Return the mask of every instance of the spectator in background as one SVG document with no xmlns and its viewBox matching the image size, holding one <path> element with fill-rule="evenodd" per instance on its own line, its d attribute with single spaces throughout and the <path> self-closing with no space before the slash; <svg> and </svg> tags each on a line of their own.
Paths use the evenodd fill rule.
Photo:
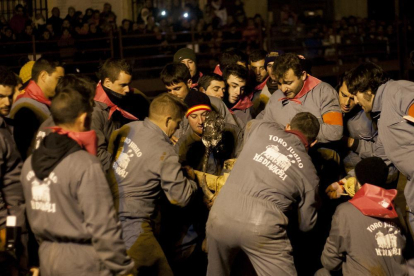
<svg viewBox="0 0 414 276">
<path fill-rule="evenodd" d="M 158 8 L 154 7 L 153 4 L 153 0 L 145 0 L 144 5 L 144 7 L 148 9 L 149 13 L 149 14 L 153 16 L 156 22 L 157 21 L 158 23 L 159 12 Z"/>
<path fill-rule="evenodd" d="M 47 24 L 51 24 L 53 29 L 53 34 L 56 35 L 60 35 L 61 33 L 61 29 L 63 22 L 63 21 L 60 17 L 60 12 L 59 8 L 55 7 L 52 10 L 52 16 L 47 20 Z"/>
<path fill-rule="evenodd" d="M 11 19 L 10 22 L 10 27 L 15 34 L 19 34 L 23 32 L 27 23 L 29 20 L 25 14 L 25 11 L 23 5 L 19 4 L 15 6 L 15 13 Z"/>
<path fill-rule="evenodd" d="M 91 8 L 87 8 L 89 9 L 86 9 L 85 13 L 82 19 L 84 23 L 91 23 L 90 21 L 93 15 L 93 9 Z"/>
<path fill-rule="evenodd" d="M 46 25 L 46 21 L 44 17 L 41 13 L 37 13 L 35 16 L 34 26 L 40 33 L 45 29 Z"/>
<path fill-rule="evenodd" d="M 130 20 L 126 19 L 125 18 L 122 22 L 122 24 L 120 28 L 121 33 L 124 34 L 128 34 L 131 30 L 132 25 Z"/>
<path fill-rule="evenodd" d="M 69 21 L 71 25 L 75 25 L 75 13 L 76 11 L 74 7 L 69 7 L 68 9 L 68 13 L 66 17 L 65 16 L 64 20 L 68 20 Z"/>
<path fill-rule="evenodd" d="M 223 5 L 222 0 L 212 0 L 211 5 L 217 17 L 219 17 L 221 21 L 220 24 L 220 26 L 225 26 L 227 23 L 227 10 Z"/>
</svg>

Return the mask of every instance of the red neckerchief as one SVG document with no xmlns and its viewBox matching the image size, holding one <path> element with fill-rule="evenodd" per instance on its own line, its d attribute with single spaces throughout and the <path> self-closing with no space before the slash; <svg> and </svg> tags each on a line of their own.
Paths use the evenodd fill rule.
<svg viewBox="0 0 414 276">
<path fill-rule="evenodd" d="M 217 66 L 215 68 L 213 72 L 221 76 L 222 76 L 223 73 L 222 72 L 220 68 L 220 66 L 218 63 Z"/>
<path fill-rule="evenodd" d="M 117 110 L 126 118 L 132 120 L 138 120 L 138 118 L 126 111 L 120 108 L 112 102 L 106 94 L 100 82 L 99 82 L 96 89 L 96 94 L 94 100 L 105 104 L 110 108 L 108 119 L 109 120 L 114 112 Z"/>
<path fill-rule="evenodd" d="M 309 143 L 307 139 L 302 132 L 295 130 L 285 130 L 285 132 L 294 134 L 295 135 L 299 138 L 304 145 L 306 150 L 308 151 L 309 149 Z"/>
<path fill-rule="evenodd" d="M 249 97 L 249 96 L 246 95 L 237 102 L 233 107 L 229 108 L 229 111 L 233 114 L 235 110 L 244 110 L 249 108 L 254 105 L 253 104 Z"/>
<path fill-rule="evenodd" d="M 254 88 L 255 92 L 255 93 L 259 91 L 263 90 L 263 89 L 267 82 L 269 78 L 269 75 L 263 82 L 259 84 Z"/>
<path fill-rule="evenodd" d="M 198 82 L 196 83 L 192 83 L 191 88 L 194 88 L 198 86 Z M 199 76 L 198 80 L 204 75 L 200 72 L 199 71 Z"/>
<path fill-rule="evenodd" d="M 61 135 L 67 135 L 67 136 L 75 141 L 83 148 L 91 154 L 95 156 L 96 156 L 97 152 L 97 139 L 96 132 L 93 130 L 82 132 L 77 132 L 65 130 L 60 127 L 54 126 L 56 127 L 47 127 L 50 129 L 54 132 Z"/>
<path fill-rule="evenodd" d="M 394 218 L 399 217 L 395 209 L 392 201 L 393 201 L 397 194 L 397 190 L 393 189 L 387 190 L 377 186 L 369 184 L 364 184 L 358 192 L 354 196 L 349 202 L 353 205 L 366 216 L 384 218 Z"/>
<path fill-rule="evenodd" d="M 17 96 L 16 101 L 22 98 L 30 98 L 37 101 L 38 102 L 45 104 L 50 107 L 51 103 L 51 101 L 45 97 L 44 93 L 43 92 L 39 86 L 32 80 L 31 80 L 27 86 L 22 92 L 22 93 Z"/>
<path fill-rule="evenodd" d="M 298 99 L 302 97 L 309 92 L 321 82 L 322 81 L 310 75 L 308 75 L 301 90 L 300 91 L 294 98 L 290 99 L 286 98 L 286 97 L 278 99 L 280 100 L 278 101 L 288 100 L 293 101 L 299 104 L 301 104 L 303 103 L 299 100 Z"/>
</svg>

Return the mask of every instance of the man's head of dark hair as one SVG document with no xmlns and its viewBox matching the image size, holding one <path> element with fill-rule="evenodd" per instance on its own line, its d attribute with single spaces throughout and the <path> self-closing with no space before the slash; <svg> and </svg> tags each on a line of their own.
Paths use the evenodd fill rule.
<svg viewBox="0 0 414 276">
<path fill-rule="evenodd" d="M 201 87 L 206 90 L 207 90 L 210 85 L 212 81 L 224 81 L 222 76 L 219 75 L 214 73 L 208 73 L 210 74 L 205 74 L 199 79 L 198 83 L 199 87 Z"/>
<path fill-rule="evenodd" d="M 13 89 L 15 88 L 18 83 L 18 80 L 16 74 L 6 67 L 0 66 L 0 85 L 10 87 Z"/>
<path fill-rule="evenodd" d="M 355 171 L 356 177 L 361 186 L 367 183 L 383 188 L 387 188 L 386 183 L 388 175 L 388 167 L 382 159 L 378 157 L 368 157 L 359 162 L 355 167 Z"/>
<path fill-rule="evenodd" d="M 350 77 L 351 79 L 352 71 L 350 70 L 345 72 L 340 76 L 339 82 L 337 88 L 338 92 L 339 90 L 339 89 L 342 85 L 344 82 L 348 88 Z"/>
<path fill-rule="evenodd" d="M 249 61 L 252 62 L 256 62 L 261 60 L 265 60 L 266 58 L 267 52 L 265 50 L 257 49 L 251 52 L 249 56 Z"/>
<path fill-rule="evenodd" d="M 99 70 L 99 78 L 102 83 L 104 82 L 107 77 L 111 82 L 115 82 L 119 77 L 120 73 L 123 72 L 128 75 L 132 75 L 132 72 L 130 64 L 125 60 L 123 59 L 118 59 L 110 58 L 105 61 L 101 66 Z"/>
<path fill-rule="evenodd" d="M 309 144 L 313 143 L 315 140 L 319 132 L 320 126 L 320 124 L 317 118 L 312 114 L 308 112 L 300 112 L 293 117 L 290 123 L 291 129 L 292 130 L 296 130 L 301 132 L 307 139 Z"/>
<path fill-rule="evenodd" d="M 34 63 L 32 70 L 32 79 L 36 82 L 38 82 L 38 79 L 42 71 L 46 71 L 49 75 L 53 74 L 56 70 L 57 67 L 63 67 L 63 65 L 60 61 L 49 59 L 51 58 L 42 57 Z"/>
<path fill-rule="evenodd" d="M 56 95 L 52 100 L 51 106 L 50 110 L 54 121 L 57 125 L 68 124 L 68 125 L 73 124 L 80 115 L 84 113 L 91 113 L 93 109 L 93 100 L 95 93 L 95 85 L 87 78 L 71 74 L 68 74 L 61 78 L 56 88 Z"/>
<path fill-rule="evenodd" d="M 231 64 L 224 69 L 223 76 L 224 81 L 227 82 L 227 81 L 231 74 L 232 75 L 233 75 L 240 79 L 247 81 L 248 79 L 249 74 L 247 68 L 237 64 Z"/>
<path fill-rule="evenodd" d="M 376 94 L 378 87 L 386 82 L 388 79 L 385 73 L 382 68 L 375 64 L 370 62 L 362 64 L 351 70 L 349 78 L 347 82 L 348 89 L 351 94 L 356 95 L 357 92 L 363 92 L 371 91 L 372 94 Z"/>
<path fill-rule="evenodd" d="M 276 80 L 283 79 L 284 75 L 291 69 L 292 69 L 294 73 L 298 78 L 301 77 L 304 70 L 303 64 L 300 59 L 296 54 L 292 53 L 287 53 L 276 57 L 273 66 L 272 70 L 273 74 L 276 79 Z"/>
<path fill-rule="evenodd" d="M 220 67 L 222 71 L 229 65 L 233 64 L 237 64 L 238 61 L 247 65 L 248 58 L 246 54 L 239 50 L 238 49 L 230 48 L 223 52 L 220 57 L 219 60 Z"/>
<path fill-rule="evenodd" d="M 167 86 L 174 85 L 183 82 L 186 84 L 191 78 L 190 72 L 186 65 L 179 63 L 174 62 L 174 63 L 167 64 L 163 69 L 160 74 L 161 81 Z"/>
</svg>

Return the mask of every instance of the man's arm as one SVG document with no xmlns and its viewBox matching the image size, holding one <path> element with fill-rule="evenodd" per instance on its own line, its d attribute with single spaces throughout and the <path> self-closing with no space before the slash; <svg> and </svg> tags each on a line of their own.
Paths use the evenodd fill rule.
<svg viewBox="0 0 414 276">
<path fill-rule="evenodd" d="M 91 129 L 95 131 L 96 132 L 97 140 L 97 156 L 99 159 L 102 165 L 104 171 L 106 171 L 110 168 L 112 157 L 112 156 L 108 151 L 108 142 L 104 133 L 104 127 L 105 123 L 102 117 L 102 115 L 100 111 L 95 107 L 94 111 L 92 115 Z"/>
<path fill-rule="evenodd" d="M 22 165 L 21 159 L 16 147 L 11 136 L 7 140 L 4 134 L 0 134 L 0 166 L 1 192 L 1 196 L 4 202 L 4 206 L 6 215 L 13 215 L 17 217 L 17 226 L 23 226 L 25 222 L 24 211 L 24 199 L 22 186 L 20 180 Z M 0 226 L 4 224 L 6 217 L 0 217 Z"/>
<path fill-rule="evenodd" d="M 178 159 L 178 155 L 169 155 L 168 156 L 166 152 L 165 155 L 161 156 L 160 172 L 161 186 L 168 199 L 172 204 L 177 205 L 182 207 L 187 205 L 190 201 L 190 200 L 197 190 L 197 184 L 193 181 L 185 177 Z"/>
<path fill-rule="evenodd" d="M 128 274 L 133 268 L 133 263 L 126 253 L 126 248 L 121 236 L 121 229 L 120 224 L 117 219 L 109 186 L 102 171 L 100 164 L 96 162 L 88 166 L 82 177 L 77 192 L 80 207 L 84 215 L 85 224 L 87 229 L 92 236 L 92 244 L 101 260 L 109 270 L 116 274 Z"/>
<path fill-rule="evenodd" d="M 314 187 L 305 191 L 304 192 L 298 207 L 299 229 L 304 232 L 309 231 L 314 227 L 317 219 L 317 208 L 319 204 L 318 195 L 317 196 L 318 191 L 318 187 L 319 179 L 315 172 L 314 168 L 313 171 L 309 171 L 306 178 L 302 180 L 304 187 Z"/>
<path fill-rule="evenodd" d="M 345 241 L 345 237 L 343 234 L 344 230 L 347 226 L 345 221 L 341 220 L 339 213 L 340 207 L 338 207 L 333 217 L 331 227 L 330 234 L 327 240 L 321 257 L 321 261 L 324 268 L 330 271 L 335 271 L 341 269 L 343 261 L 345 260 L 345 253 L 344 247 Z"/>
<path fill-rule="evenodd" d="M 339 103 L 338 96 L 337 92 L 328 84 L 322 83 L 320 88 L 320 92 L 318 96 L 320 97 L 320 111 L 322 118 L 322 120 L 319 133 L 317 137 L 318 142 L 323 143 L 341 140 L 343 132 L 343 119 L 342 114 Z"/>
<path fill-rule="evenodd" d="M 35 136 L 41 124 L 41 123 L 35 113 L 28 108 L 22 108 L 15 114 L 14 119 L 14 127 L 13 136 L 23 161 L 30 155 L 32 151 L 32 147 L 34 142 Z"/>
</svg>

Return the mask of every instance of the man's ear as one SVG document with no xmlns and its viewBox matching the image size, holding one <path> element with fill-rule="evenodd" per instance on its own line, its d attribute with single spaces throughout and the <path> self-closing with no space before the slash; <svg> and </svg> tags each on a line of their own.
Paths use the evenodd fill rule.
<svg viewBox="0 0 414 276">
<path fill-rule="evenodd" d="M 88 114 L 89 113 L 85 112 L 81 114 L 80 114 L 77 119 L 76 121 L 77 123 L 77 127 L 78 131 L 82 131 L 89 130 L 90 126 L 90 119 L 88 118 Z"/>
<path fill-rule="evenodd" d="M 112 83 L 109 78 L 105 78 L 103 84 L 102 84 L 104 87 L 109 88 L 112 84 Z"/>
<path fill-rule="evenodd" d="M 285 128 L 285 130 L 291 130 L 291 127 L 289 123 L 288 123 Z"/>
<path fill-rule="evenodd" d="M 307 72 L 305 71 L 303 71 L 301 77 L 302 80 L 305 81 L 307 77 Z"/>
<path fill-rule="evenodd" d="M 310 147 L 313 147 L 317 142 L 317 140 L 316 140 L 310 144 Z"/>
<path fill-rule="evenodd" d="M 48 76 L 50 75 L 46 72 L 48 71 L 41 71 L 38 78 L 38 81 L 45 82 L 46 82 L 46 80 L 47 76 Z"/>
<path fill-rule="evenodd" d="M 190 90 L 192 85 L 192 81 L 190 78 L 187 82 L 187 86 Z"/>
<path fill-rule="evenodd" d="M 168 128 L 169 124 L 171 124 L 172 119 L 173 118 L 169 116 L 165 118 L 165 127 Z"/>
<path fill-rule="evenodd" d="M 199 91 L 203 93 L 206 93 L 206 91 L 203 87 L 199 86 Z"/>
</svg>

